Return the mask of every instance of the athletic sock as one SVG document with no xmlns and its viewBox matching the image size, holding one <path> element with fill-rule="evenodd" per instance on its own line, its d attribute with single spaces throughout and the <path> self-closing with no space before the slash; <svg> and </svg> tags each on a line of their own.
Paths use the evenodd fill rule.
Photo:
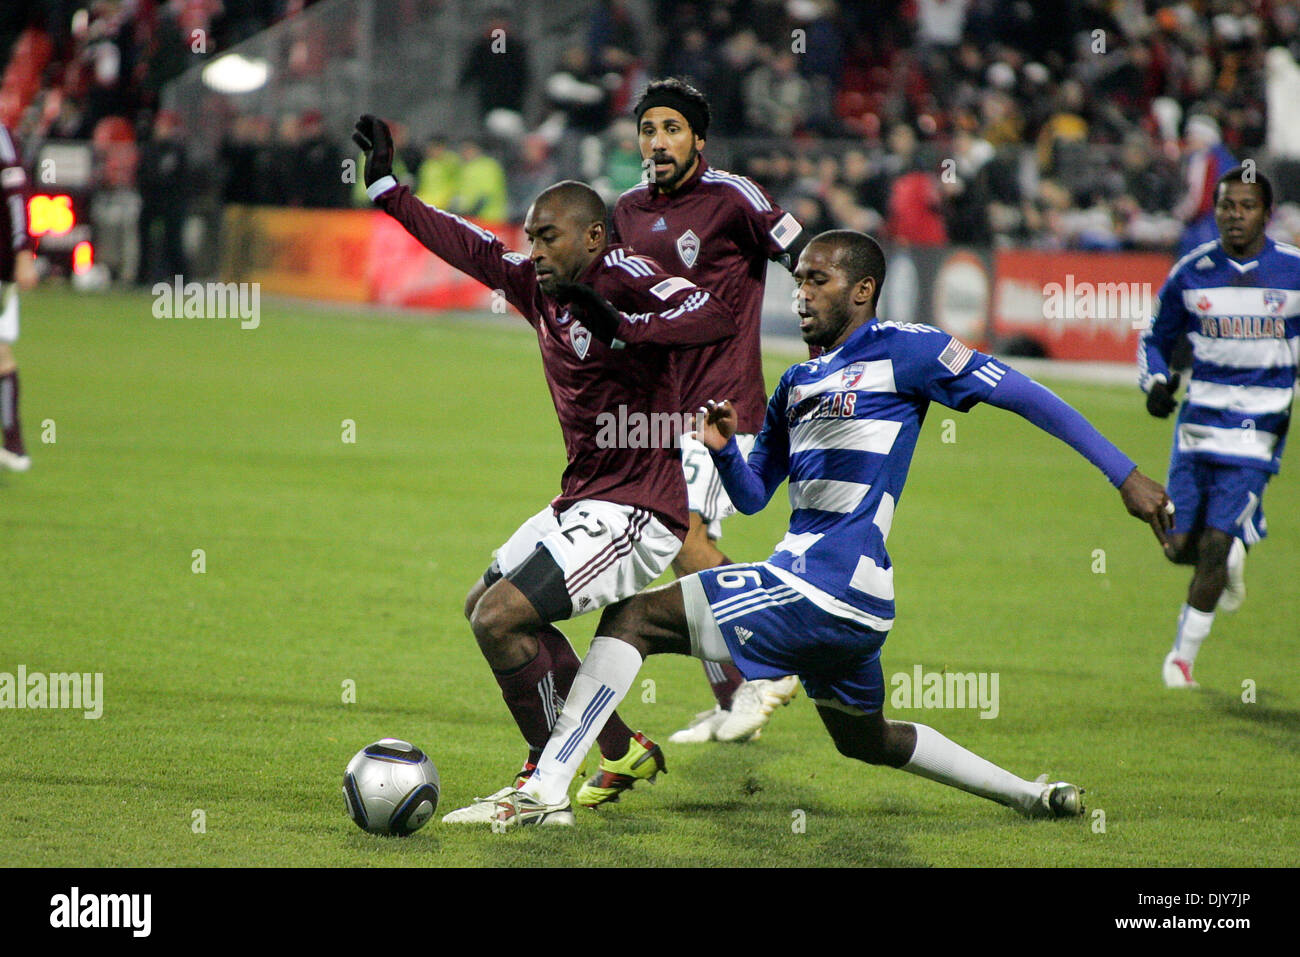
<svg viewBox="0 0 1300 957">
<path fill-rule="evenodd" d="M 502 696 L 529 748 L 529 762 L 535 762 L 545 746 L 556 720 L 562 698 L 557 695 L 556 680 L 551 658 L 544 644 L 539 643 L 538 653 L 532 660 L 517 668 L 505 672 L 493 670 L 493 674 L 502 692 Z"/>
<path fill-rule="evenodd" d="M 25 456 L 26 452 L 22 437 L 19 416 L 19 389 L 18 370 L 14 369 L 0 377 L 0 426 L 3 430 L 3 447 L 18 456 Z"/>
<path fill-rule="evenodd" d="M 550 655 L 554 677 L 554 689 L 561 702 L 567 700 L 573 680 L 579 669 L 581 662 L 567 638 L 554 625 L 546 624 L 535 633 L 539 642 Z M 602 756 L 611 760 L 616 760 L 625 756 L 634 733 L 617 714 L 613 713 L 601 730 L 597 740 Z M 536 760 L 538 754 L 533 754 L 531 760 Z"/>
<path fill-rule="evenodd" d="M 1008 806 L 1026 810 L 1041 798 L 1042 785 L 1022 779 L 953 742 L 929 726 L 914 724 L 916 732 L 916 746 L 913 754 L 902 770 L 963 790 Z"/>
<path fill-rule="evenodd" d="M 1214 612 L 1202 612 L 1185 603 L 1181 608 L 1178 623 L 1178 628 L 1173 650 L 1178 658 L 1192 665 L 1204 640 L 1209 636 L 1215 616 Z"/>
<path fill-rule="evenodd" d="M 730 711 L 735 692 L 745 680 L 743 676 L 733 663 L 702 661 L 703 667 L 719 708 L 725 711 Z"/>
<path fill-rule="evenodd" d="M 598 636 L 594 638 L 586 658 L 574 679 L 566 705 L 539 760 L 537 769 L 522 789 L 547 804 L 558 804 L 564 800 L 573 777 L 596 739 L 602 725 L 628 692 L 642 664 L 641 654 L 628 643 L 615 638 Z"/>
</svg>

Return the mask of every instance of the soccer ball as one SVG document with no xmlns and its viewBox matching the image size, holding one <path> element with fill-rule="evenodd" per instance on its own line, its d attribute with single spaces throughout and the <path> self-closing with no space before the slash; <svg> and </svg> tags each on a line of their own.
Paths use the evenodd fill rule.
<svg viewBox="0 0 1300 957">
<path fill-rule="evenodd" d="M 358 826 L 369 833 L 402 836 L 414 833 L 433 817 L 439 800 L 440 784 L 438 771 L 427 755 L 409 742 L 386 737 L 358 752 L 350 762 L 344 776 L 343 791 L 347 813 Z"/>
</svg>

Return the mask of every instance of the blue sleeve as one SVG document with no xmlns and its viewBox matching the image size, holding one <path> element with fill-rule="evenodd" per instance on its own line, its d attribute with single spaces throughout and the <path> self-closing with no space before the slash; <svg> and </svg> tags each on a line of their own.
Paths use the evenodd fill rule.
<svg viewBox="0 0 1300 957">
<path fill-rule="evenodd" d="M 789 438 L 785 418 L 787 385 L 784 377 L 769 402 L 764 423 L 748 459 L 742 455 L 734 437 L 718 452 L 709 450 L 725 489 L 733 504 L 742 514 L 755 514 L 764 508 L 789 471 Z"/>
<path fill-rule="evenodd" d="M 1187 312 L 1183 302 L 1182 287 L 1176 272 L 1171 274 L 1157 295 L 1154 314 L 1139 343 L 1138 352 L 1139 385 L 1143 392 L 1148 392 L 1158 376 L 1168 381 L 1170 372 L 1168 363 L 1179 336 L 1186 330 Z"/>
<path fill-rule="evenodd" d="M 979 402 L 987 400 L 1006 370 L 989 356 L 971 348 L 952 336 L 936 328 L 920 324 L 899 324 L 891 329 L 890 351 L 893 358 L 895 385 L 898 392 L 937 402 L 955 410 L 965 412 Z"/>
<path fill-rule="evenodd" d="M 1019 414 L 1038 427 L 1067 443 L 1103 472 L 1112 485 L 1118 488 L 1136 467 L 1135 463 L 1101 434 L 1080 413 L 1042 385 L 1013 369 L 1008 370 L 986 401 L 990 404 Z"/>
</svg>

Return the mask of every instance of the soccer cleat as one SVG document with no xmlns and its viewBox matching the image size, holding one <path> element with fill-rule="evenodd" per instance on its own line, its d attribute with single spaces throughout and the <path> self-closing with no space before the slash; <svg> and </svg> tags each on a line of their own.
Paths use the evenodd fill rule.
<svg viewBox="0 0 1300 957">
<path fill-rule="evenodd" d="M 1246 557 L 1246 549 L 1242 539 L 1234 538 L 1227 558 L 1227 584 L 1218 601 L 1217 608 L 1227 612 L 1235 612 L 1240 608 L 1246 597 L 1246 588 L 1244 580 L 1244 565 Z"/>
<path fill-rule="evenodd" d="M 744 682 L 733 695 L 732 706 L 728 717 L 720 723 L 714 734 L 717 740 L 727 742 L 751 741 L 769 720 L 776 707 L 788 704 L 798 692 L 798 682 L 796 676 L 790 675 L 776 680 L 758 679 Z"/>
<path fill-rule="evenodd" d="M 25 455 L 19 455 L 8 449 L 0 448 L 0 468 L 4 468 L 15 472 L 25 472 L 29 470 L 31 466 L 31 460 L 29 456 Z"/>
<path fill-rule="evenodd" d="M 666 773 L 666 766 L 661 748 L 641 733 L 637 731 L 630 742 L 628 751 L 623 758 L 616 760 L 602 758 L 597 773 L 587 780 L 578 791 L 574 800 L 579 806 L 593 808 L 601 804 L 619 800 L 622 792 L 632 789 L 636 782 L 643 780 L 653 784 L 656 776 L 661 772 Z"/>
<path fill-rule="evenodd" d="M 730 715 L 730 711 L 724 710 L 716 705 L 711 709 L 697 714 L 686 728 L 674 732 L 669 739 L 670 743 L 680 744 L 691 743 L 701 743 L 714 740 L 717 729 Z"/>
<path fill-rule="evenodd" d="M 1041 774 L 1034 783 L 1042 785 L 1042 790 L 1037 800 L 1022 812 L 1029 818 L 1060 818 L 1081 816 L 1086 812 L 1081 796 L 1086 792 L 1075 785 L 1064 782 L 1048 783 L 1046 774 Z"/>
<path fill-rule="evenodd" d="M 566 798 L 561 804 L 549 805 L 543 803 L 534 796 L 516 788 L 508 790 L 494 805 L 494 814 L 490 822 L 493 832 L 500 832 L 513 827 L 534 826 L 573 826 L 575 821 L 570 800 Z"/>
<path fill-rule="evenodd" d="M 478 824 L 491 823 L 495 818 L 497 802 L 503 799 L 523 785 L 533 773 L 536 765 L 526 764 L 520 771 L 512 785 L 503 788 L 485 797 L 476 797 L 470 805 L 450 812 L 441 819 L 444 824 Z"/>
<path fill-rule="evenodd" d="M 1198 688 L 1199 684 L 1193 679 L 1191 664 L 1177 657 L 1177 652 L 1171 650 L 1164 660 L 1162 671 L 1164 683 L 1167 688 Z"/>
</svg>

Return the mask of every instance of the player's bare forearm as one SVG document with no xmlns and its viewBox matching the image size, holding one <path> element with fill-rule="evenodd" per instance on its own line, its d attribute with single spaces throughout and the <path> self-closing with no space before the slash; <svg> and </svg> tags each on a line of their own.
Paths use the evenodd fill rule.
<svg viewBox="0 0 1300 957">
<path fill-rule="evenodd" d="M 1128 513 L 1150 525 L 1162 548 L 1168 553 L 1170 548 L 1168 535 L 1174 525 L 1174 506 L 1163 487 L 1134 468 L 1118 489 Z"/>
</svg>

